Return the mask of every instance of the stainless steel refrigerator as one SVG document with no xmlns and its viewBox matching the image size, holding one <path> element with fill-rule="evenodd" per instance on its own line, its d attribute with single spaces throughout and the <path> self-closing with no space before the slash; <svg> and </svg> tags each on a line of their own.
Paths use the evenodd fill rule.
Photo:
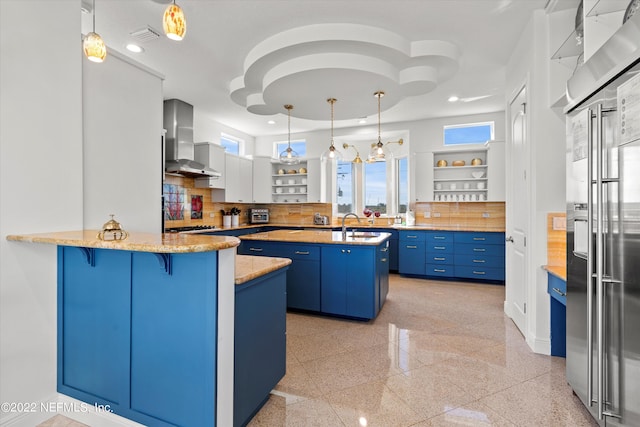
<svg viewBox="0 0 640 427">
<path fill-rule="evenodd" d="M 636 16 L 621 27 L 619 31 L 577 71 L 567 84 L 568 106 L 565 110 L 567 114 L 567 305 L 566 309 L 567 335 L 566 373 L 568 382 L 601 426 L 640 426 L 640 19 Z"/>
</svg>

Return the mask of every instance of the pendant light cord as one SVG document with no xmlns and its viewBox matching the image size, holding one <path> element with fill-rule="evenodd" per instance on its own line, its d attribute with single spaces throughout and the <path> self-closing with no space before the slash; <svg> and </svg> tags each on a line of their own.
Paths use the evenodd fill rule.
<svg viewBox="0 0 640 427">
<path fill-rule="evenodd" d="M 95 34 L 95 0 L 93 0 L 93 12 L 92 17 L 93 27 L 93 31 Z"/>
<path fill-rule="evenodd" d="M 375 93 L 378 99 L 378 143 L 381 143 L 381 98 L 383 95 L 385 93 L 380 91 Z"/>
<path fill-rule="evenodd" d="M 334 98 L 330 98 L 328 101 L 330 102 L 331 106 L 331 145 L 333 148 L 334 144 L 334 104 L 336 100 Z"/>
</svg>

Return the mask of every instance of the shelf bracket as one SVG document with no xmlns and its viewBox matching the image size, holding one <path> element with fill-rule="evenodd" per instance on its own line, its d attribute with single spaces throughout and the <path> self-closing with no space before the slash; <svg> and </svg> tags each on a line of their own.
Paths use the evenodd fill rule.
<svg viewBox="0 0 640 427">
<path fill-rule="evenodd" d="M 154 253 L 154 254 L 157 258 L 160 264 L 160 267 L 164 269 L 164 271 L 169 275 L 173 274 L 172 273 L 171 254 L 167 253 Z"/>
<path fill-rule="evenodd" d="M 81 247 L 75 247 L 81 252 L 89 266 L 94 267 L 95 265 L 95 249 L 93 248 Z"/>
</svg>

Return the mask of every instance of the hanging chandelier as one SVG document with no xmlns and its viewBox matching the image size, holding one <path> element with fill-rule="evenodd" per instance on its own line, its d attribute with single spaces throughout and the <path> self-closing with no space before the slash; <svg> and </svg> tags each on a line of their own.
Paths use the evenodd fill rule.
<svg viewBox="0 0 640 427">
<path fill-rule="evenodd" d="M 381 138 L 381 98 L 385 95 L 385 91 L 378 91 L 373 94 L 378 100 L 378 139 L 377 143 L 372 143 L 372 148 L 367 159 L 367 163 L 383 161 L 391 159 L 392 155 L 390 151 L 384 147 Z"/>
<path fill-rule="evenodd" d="M 93 9 L 92 13 L 93 21 L 93 28 L 92 32 L 88 33 L 85 37 L 83 41 L 83 48 L 85 55 L 90 61 L 94 62 L 99 63 L 103 62 L 106 57 L 107 52 L 106 50 L 106 46 L 103 40 L 100 35 L 95 32 L 95 0 L 93 0 Z"/>
<path fill-rule="evenodd" d="M 283 106 L 288 111 L 288 145 L 286 149 L 282 151 L 279 155 L 279 162 L 286 164 L 296 164 L 300 161 L 298 153 L 294 151 L 291 147 L 291 133 L 290 126 L 291 110 L 294 108 L 293 105 L 287 104 Z"/>
<path fill-rule="evenodd" d="M 179 41 L 183 39 L 186 32 L 186 20 L 182 9 L 174 1 L 165 9 L 163 20 L 163 28 L 167 37 L 173 40 Z"/>
<path fill-rule="evenodd" d="M 322 153 L 321 157 L 321 161 L 325 161 L 336 162 L 342 159 L 342 155 L 339 150 L 336 149 L 334 145 L 334 105 L 337 100 L 334 98 L 330 98 L 326 100 L 330 104 L 331 112 L 331 134 L 330 147 L 326 151 Z"/>
</svg>

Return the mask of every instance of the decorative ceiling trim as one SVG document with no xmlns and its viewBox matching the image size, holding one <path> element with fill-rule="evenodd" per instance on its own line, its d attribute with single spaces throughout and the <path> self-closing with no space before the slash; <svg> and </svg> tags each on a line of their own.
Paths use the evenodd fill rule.
<svg viewBox="0 0 640 427">
<path fill-rule="evenodd" d="M 336 119 L 350 119 L 367 116 L 376 112 L 376 104 L 372 98 L 375 91 L 385 90 L 385 109 L 390 108 L 406 97 L 427 94 L 458 71 L 460 52 L 456 45 L 445 41 L 435 40 L 410 41 L 391 31 L 357 24 L 320 24 L 295 28 L 275 35 L 263 41 L 250 51 L 244 62 L 244 74 L 230 81 L 230 98 L 253 114 L 270 115 L 281 113 L 283 105 L 289 103 L 296 105 L 296 109 L 291 113 L 296 117 L 314 120 L 326 120 L 326 98 L 339 97 L 341 106 L 335 113 Z"/>
</svg>

